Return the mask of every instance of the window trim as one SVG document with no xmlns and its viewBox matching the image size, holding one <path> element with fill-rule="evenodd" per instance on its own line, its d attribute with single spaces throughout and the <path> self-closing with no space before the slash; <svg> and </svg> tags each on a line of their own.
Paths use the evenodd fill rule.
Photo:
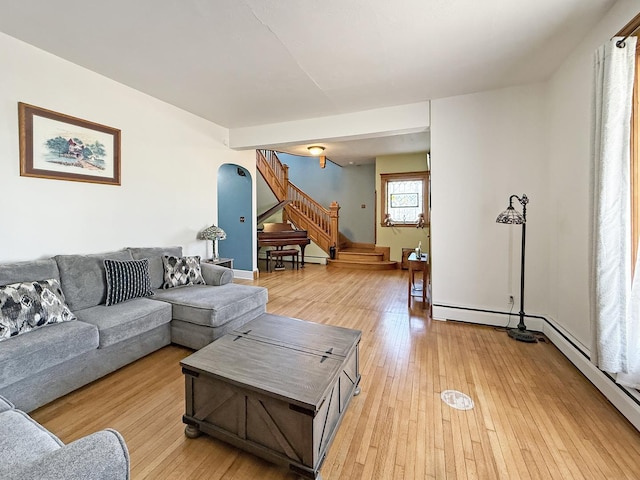
<svg viewBox="0 0 640 480">
<path fill-rule="evenodd" d="M 423 201 L 425 226 L 430 226 L 430 208 L 429 181 L 430 171 L 419 171 L 417 172 L 385 173 L 380 174 L 381 185 L 380 206 L 380 226 L 385 227 L 389 227 L 385 223 L 385 217 L 387 213 L 387 183 L 391 181 L 414 181 L 419 180 L 423 182 Z M 417 218 L 415 222 L 393 224 L 393 227 L 410 227 L 415 228 L 417 225 Z"/>
<path fill-rule="evenodd" d="M 638 243 L 640 240 L 640 102 L 640 44 L 636 44 L 636 65 L 633 92 L 632 109 L 632 113 L 630 125 L 631 132 L 630 139 L 630 181 L 631 193 L 630 197 L 631 205 L 631 259 L 632 263 L 631 267 L 633 276 L 638 252 Z M 640 27 L 640 12 L 626 25 L 615 36 L 639 36 L 637 31 Z"/>
<path fill-rule="evenodd" d="M 636 59 L 631 122 L 631 139 L 630 143 L 631 149 L 630 155 L 631 161 L 631 168 L 630 172 L 631 182 L 631 206 L 632 218 L 631 223 L 632 243 L 631 247 L 632 253 L 632 275 L 634 270 L 638 253 L 638 242 L 640 239 L 640 103 L 640 43 L 636 47 Z"/>
</svg>

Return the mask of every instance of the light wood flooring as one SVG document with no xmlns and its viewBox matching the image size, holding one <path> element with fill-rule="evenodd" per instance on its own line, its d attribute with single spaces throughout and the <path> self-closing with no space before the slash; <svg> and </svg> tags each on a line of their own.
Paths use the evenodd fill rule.
<svg viewBox="0 0 640 480">
<path fill-rule="evenodd" d="M 311 265 L 298 271 L 263 273 L 255 283 L 269 288 L 268 312 L 362 330 L 361 349 L 362 393 L 353 399 L 320 471 L 325 480 L 361 479 L 640 479 L 640 435 L 551 343 L 525 344 L 510 339 L 504 332 L 494 328 L 429 320 L 418 304 L 409 312 L 406 305 L 407 271 L 354 271 Z M 33 416 L 66 442 L 109 426 L 122 432 L 131 454 L 132 479 L 294 479 L 296 475 L 206 436 L 191 440 L 184 437 L 181 416 L 184 412 L 183 379 L 178 361 L 191 353 L 183 347 L 169 346 L 34 412 Z M 455 410 L 441 402 L 440 393 L 450 388 L 471 395 L 476 408 L 466 411 Z"/>
</svg>

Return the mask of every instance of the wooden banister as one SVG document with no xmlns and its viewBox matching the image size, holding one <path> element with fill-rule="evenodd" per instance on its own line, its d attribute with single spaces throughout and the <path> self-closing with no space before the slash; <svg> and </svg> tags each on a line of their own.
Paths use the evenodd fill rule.
<svg viewBox="0 0 640 480">
<path fill-rule="evenodd" d="M 282 164 L 275 153 L 275 152 L 267 150 L 256 150 L 256 157 L 257 167 L 279 202 L 286 200 L 288 179 L 288 166 Z"/>
<path fill-rule="evenodd" d="M 329 255 L 331 246 L 339 248 L 339 204 L 334 201 L 328 209 L 321 205 L 303 191 L 289 181 L 288 176 L 288 166 L 281 163 L 274 151 L 257 150 L 257 167 L 279 202 L 288 201 L 283 210 L 283 220 L 289 220 L 299 228 L 308 232 L 310 238 L 324 251 Z"/>
</svg>

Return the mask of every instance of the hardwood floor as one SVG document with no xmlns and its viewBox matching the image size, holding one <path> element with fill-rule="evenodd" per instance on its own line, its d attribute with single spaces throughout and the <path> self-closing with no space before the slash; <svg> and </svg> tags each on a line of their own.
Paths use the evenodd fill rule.
<svg viewBox="0 0 640 480">
<path fill-rule="evenodd" d="M 268 312 L 362 330 L 361 348 L 362 393 L 353 399 L 321 470 L 324 480 L 353 479 L 640 479 L 640 435 L 551 343 L 526 344 L 514 341 L 495 328 L 429 320 L 417 301 L 409 312 L 406 305 L 407 271 L 354 271 L 310 265 L 298 271 L 263 273 L 255 283 L 269 288 Z M 191 440 L 183 435 L 184 381 L 178 362 L 191 352 L 183 347 L 169 346 L 34 412 L 33 416 L 66 442 L 109 426 L 123 433 L 130 451 L 132 479 L 293 479 L 296 475 L 206 436 Z M 441 401 L 440 392 L 448 389 L 459 390 L 474 399 L 475 409 L 464 411 L 452 409 Z"/>
</svg>

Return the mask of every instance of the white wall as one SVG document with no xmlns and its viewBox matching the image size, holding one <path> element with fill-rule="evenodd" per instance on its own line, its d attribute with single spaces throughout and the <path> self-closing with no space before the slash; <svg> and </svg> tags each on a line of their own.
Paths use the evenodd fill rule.
<svg viewBox="0 0 640 480">
<path fill-rule="evenodd" d="M 432 101 L 431 158 L 432 206 L 432 255 L 433 300 L 435 304 L 449 305 L 508 312 L 508 294 L 516 296 L 516 307 L 519 300 L 521 227 L 495 224 L 497 214 L 506 209 L 510 194 L 529 196 L 525 305 L 527 313 L 544 314 L 547 308 L 547 295 L 549 244 L 547 149 L 545 143 L 545 86 L 538 84 L 441 99 Z M 462 310 L 456 311 L 435 307 L 433 317 L 501 324 L 506 317 L 482 315 Z"/>
<path fill-rule="evenodd" d="M 596 48 L 606 42 L 638 13 L 638 0 L 619 0 L 563 63 L 547 83 L 504 89 L 432 101 L 432 211 L 433 295 L 436 304 L 502 311 L 508 310 L 506 299 L 509 292 L 514 294 L 518 311 L 520 228 L 494 224 L 496 215 L 506 207 L 509 194 L 529 195 L 525 305 L 526 313 L 544 315 L 587 355 L 591 342 L 589 314 L 590 148 L 592 57 Z M 434 317 L 500 324 L 504 317 L 438 307 L 434 309 Z M 576 354 L 569 343 L 536 319 L 526 323 L 543 328 L 566 345 L 559 347 L 570 356 Z M 594 381 L 586 366 L 580 369 Z M 606 395 L 613 402 L 614 389 Z"/>
<path fill-rule="evenodd" d="M 0 223 L 0 261 L 24 260 L 64 253 L 92 253 L 132 246 L 157 246 L 182 245 L 187 253 L 206 255 L 206 241 L 196 240 L 197 231 L 217 220 L 216 173 L 220 164 L 230 162 L 242 165 L 255 175 L 255 152 L 235 152 L 226 147 L 228 133 L 226 129 L 0 33 L 0 63 L 2 67 L 0 78 L 0 188 L 3 204 L 3 214 Z M 24 177 L 19 176 L 19 155 L 17 105 L 19 101 L 121 129 L 122 133 L 122 186 L 115 186 Z"/>
<path fill-rule="evenodd" d="M 591 213 L 589 191 L 590 159 L 590 110 L 592 86 L 592 57 L 595 50 L 614 35 L 637 14 L 640 7 L 638 1 L 619 0 L 614 6 L 565 61 L 549 82 L 549 146 L 548 161 L 550 166 L 548 178 L 550 202 L 553 207 L 553 226 L 548 233 L 552 248 L 548 271 L 549 275 L 548 303 L 551 316 L 586 350 L 590 349 L 591 337 L 589 318 L 589 221 Z"/>
<path fill-rule="evenodd" d="M 505 89 L 432 101 L 432 202 L 433 293 L 435 303 L 501 311 L 507 310 L 506 297 L 512 291 L 518 303 L 520 229 L 493 223 L 498 212 L 504 209 L 509 193 L 526 193 L 530 198 L 528 221 L 525 309 L 528 314 L 544 315 L 556 324 L 587 352 L 591 341 L 588 288 L 590 199 L 589 194 L 591 73 L 593 51 L 626 24 L 637 12 L 637 2 L 620 1 L 580 44 L 547 84 Z M 435 308 L 433 316 L 499 324 L 504 317 Z"/>
</svg>

